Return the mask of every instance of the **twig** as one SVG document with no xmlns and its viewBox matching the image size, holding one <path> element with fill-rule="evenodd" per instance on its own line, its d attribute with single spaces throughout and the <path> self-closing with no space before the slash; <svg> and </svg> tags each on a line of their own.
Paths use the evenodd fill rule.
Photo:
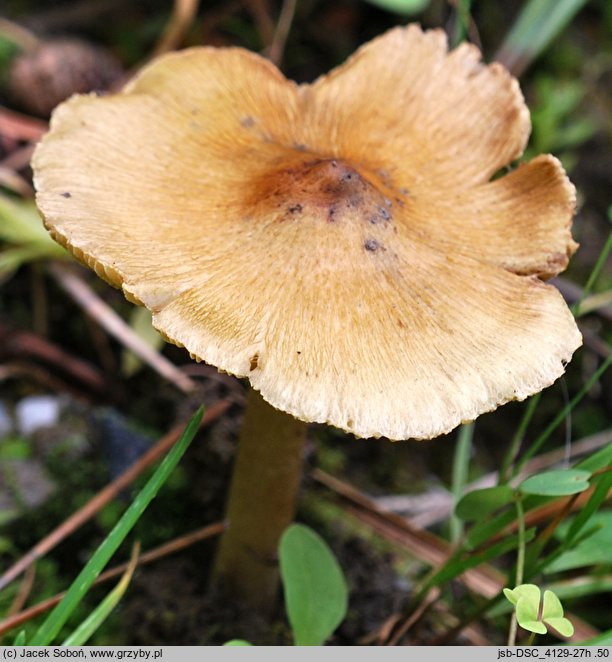
<svg viewBox="0 0 612 662">
<path fill-rule="evenodd" d="M 399 621 L 393 629 L 385 643 L 387 646 L 396 646 L 410 629 L 424 616 L 440 597 L 441 592 L 438 587 L 432 587 L 428 592 L 424 599 L 412 613 Z"/>
<path fill-rule="evenodd" d="M 0 17 L 0 35 L 15 44 L 20 50 L 25 51 L 33 50 L 39 46 L 41 41 L 33 32 L 16 23 L 5 18 Z"/>
<path fill-rule="evenodd" d="M 19 175 L 15 170 L 4 167 L 0 164 L 0 185 L 25 198 L 32 198 L 34 194 L 34 190 L 27 180 Z"/>
<path fill-rule="evenodd" d="M 176 49 L 181 46 L 190 27 L 197 13 L 199 5 L 199 0 L 174 0 L 173 12 L 162 36 L 155 48 L 151 57 L 156 57 Z"/>
<path fill-rule="evenodd" d="M 53 33 L 75 31 L 75 28 L 81 28 L 100 21 L 102 15 L 111 11 L 123 9 L 126 5 L 125 0 L 81 0 L 68 3 L 63 3 L 51 9 L 43 10 L 37 13 L 30 13 L 20 22 L 27 25 L 29 29 L 39 33 Z M 56 5 L 56 3 L 47 3 L 46 6 Z M 37 6 L 45 6 L 41 3 Z"/>
<path fill-rule="evenodd" d="M 178 552 L 204 540 L 220 534 L 225 530 L 225 524 L 221 522 L 212 524 L 177 538 L 143 554 L 138 559 L 138 567 L 149 564 L 162 558 Z M 49 610 L 61 601 L 66 593 L 62 592 L 27 609 L 11 616 L 0 622 L 0 636 Z M 98 585 L 108 581 L 122 574 L 127 569 L 128 563 L 123 563 L 104 572 L 96 579 L 93 585 Z"/>
<path fill-rule="evenodd" d="M 297 0 L 284 0 L 280 15 L 272 41 L 267 50 L 268 58 L 275 64 L 279 66 L 282 60 L 287 40 L 293 20 L 297 3 Z"/>
<path fill-rule="evenodd" d="M 13 600 L 7 613 L 9 618 L 14 616 L 19 613 L 20 613 L 27 601 L 32 589 L 36 572 L 36 568 L 33 564 L 26 572 L 18 591 Z M 0 646 L 2 642 L 3 633 L 0 628 Z"/>
<path fill-rule="evenodd" d="M 16 140 L 21 140 L 34 142 L 38 141 L 47 130 L 48 126 L 46 122 L 12 111 L 0 106 L 0 135 Z"/>
<path fill-rule="evenodd" d="M 26 603 L 31 592 L 36 574 L 36 566 L 32 565 L 26 571 L 18 591 L 9 609 L 8 614 L 13 615 L 21 611 Z"/>
<path fill-rule="evenodd" d="M 44 338 L 28 331 L 14 329 L 0 322 L 0 358 L 9 357 L 22 358 L 24 356 L 43 361 L 59 369 L 98 394 L 109 392 L 109 385 L 99 371 L 90 364 L 73 356 Z"/>
<path fill-rule="evenodd" d="M 244 0 L 247 7 L 253 18 L 262 41 L 265 44 L 270 44 L 274 37 L 275 27 L 269 11 L 269 4 L 268 0 Z"/>
<path fill-rule="evenodd" d="M 595 333 L 583 325 L 580 325 L 580 329 L 583 336 L 584 343 L 596 354 L 603 359 L 607 359 L 611 352 L 610 345 L 603 340 Z"/>
<path fill-rule="evenodd" d="M 0 162 L 0 168 L 4 168 L 15 171 L 25 168 L 30 163 L 34 149 L 34 144 L 27 144 L 25 146 L 15 149 Z"/>
<path fill-rule="evenodd" d="M 548 281 L 558 289 L 569 304 L 574 304 L 585 299 L 585 293 L 581 287 L 562 277 L 558 276 Z M 609 321 L 612 321 L 612 306 L 604 306 L 588 312 L 599 316 Z"/>
<path fill-rule="evenodd" d="M 77 399 L 82 401 L 91 402 L 92 398 L 85 393 L 82 388 L 74 388 L 63 380 L 50 375 L 48 371 L 32 363 L 25 361 L 11 361 L 0 365 L 0 383 L 12 379 L 28 379 L 33 381 L 51 391 L 58 393 L 70 393 Z"/>
<path fill-rule="evenodd" d="M 124 489 L 147 468 L 155 462 L 169 450 L 183 432 L 184 424 L 179 424 L 164 436 L 148 451 L 117 478 L 96 494 L 93 498 L 44 538 L 4 573 L 0 578 L 0 591 L 4 588 L 34 562 L 43 556 L 95 515 Z M 206 426 L 223 414 L 230 405 L 229 401 L 221 400 L 208 407 L 202 420 L 201 426 Z"/>
<path fill-rule="evenodd" d="M 56 262 L 49 265 L 49 271 L 58 284 L 82 307 L 85 313 L 97 321 L 104 329 L 156 371 L 182 391 L 186 393 L 192 392 L 197 389 L 197 384 L 172 363 L 143 341 L 121 317 L 110 308 L 85 282 L 66 266 Z"/>
</svg>

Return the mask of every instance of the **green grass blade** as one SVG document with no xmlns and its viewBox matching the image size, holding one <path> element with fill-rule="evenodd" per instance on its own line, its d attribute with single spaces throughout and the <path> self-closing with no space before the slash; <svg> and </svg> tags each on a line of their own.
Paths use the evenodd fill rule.
<svg viewBox="0 0 612 662">
<path fill-rule="evenodd" d="M 514 509 L 510 509 L 481 522 L 476 523 L 468 532 L 465 545 L 467 550 L 473 550 L 484 544 L 499 533 L 517 519 Z M 544 504 L 550 501 L 552 498 L 535 496 L 528 496 L 523 499 L 523 509 L 527 512 Z"/>
<path fill-rule="evenodd" d="M 137 543 L 134 547 L 129 565 L 116 586 L 104 599 L 98 606 L 66 639 L 62 645 L 65 646 L 81 646 L 85 644 L 106 619 L 122 598 L 130 582 L 137 563 L 138 557 L 139 546 Z"/>
<path fill-rule="evenodd" d="M 401 15 L 407 16 L 422 12 L 429 4 L 431 0 L 367 0 L 370 4 L 375 5 L 387 11 Z"/>
<path fill-rule="evenodd" d="M 25 646 L 26 644 L 26 635 L 25 630 L 21 630 L 16 637 L 12 645 L 15 647 L 18 646 Z"/>
<path fill-rule="evenodd" d="M 533 442 L 528 450 L 523 455 L 521 459 L 514 467 L 513 475 L 517 475 L 528 461 L 532 457 L 536 454 L 549 437 L 564 420 L 567 416 L 590 390 L 610 366 L 612 363 L 612 354 L 606 358 L 606 359 L 595 372 L 587 381 L 573 399 L 566 405 L 546 428 L 542 434 Z"/>
<path fill-rule="evenodd" d="M 538 393 L 529 399 L 527 406 L 523 414 L 517 430 L 505 455 L 500 471 L 498 483 L 500 485 L 507 483 L 511 475 L 515 475 L 511 471 L 512 466 L 518 456 L 527 429 L 534 415 L 541 398 L 541 393 Z"/>
<path fill-rule="evenodd" d="M 602 270 L 605 265 L 612 250 L 612 232 L 610 232 L 593 269 L 590 274 L 586 284 L 581 293 L 580 297 L 572 307 L 572 311 L 576 317 L 586 314 L 587 310 L 582 308 L 582 304 L 586 298 L 590 293 Z"/>
<path fill-rule="evenodd" d="M 451 492 L 454 506 L 459 502 L 463 495 L 468 476 L 469 465 L 470 461 L 474 425 L 472 423 L 461 426 L 456 445 L 453 463 Z M 463 533 L 463 523 L 460 518 L 453 514 L 450 519 L 450 537 L 451 543 L 456 543 Z"/>
<path fill-rule="evenodd" d="M 457 0 L 456 5 L 456 23 L 452 39 L 452 47 L 454 48 L 467 38 L 471 19 L 470 15 L 472 0 Z"/>
<path fill-rule="evenodd" d="M 181 437 L 113 529 L 99 547 L 78 576 L 71 585 L 62 601 L 58 604 L 29 642 L 33 646 L 49 645 L 65 623 L 110 559 L 174 469 L 198 430 L 203 414 L 203 410 L 201 406 L 191 419 Z"/>
<path fill-rule="evenodd" d="M 586 526 L 591 520 L 593 516 L 604 502 L 609 492 L 612 488 L 612 471 L 608 471 L 592 479 L 594 490 L 586 504 L 577 514 L 573 519 L 564 540 L 549 554 L 543 558 L 538 554 L 535 559 L 530 559 L 530 576 L 534 576 L 542 572 L 546 572 L 547 567 L 560 557 L 560 556 L 579 542 L 579 534 L 584 531 Z M 534 564 L 537 558 L 538 563 Z"/>
<path fill-rule="evenodd" d="M 31 202 L 15 201 L 0 193 L 0 240 L 12 244 L 31 244 L 46 248 L 52 256 L 64 257 L 68 256 L 65 250 L 53 240 L 45 228 L 35 205 Z"/>
<path fill-rule="evenodd" d="M 466 556 L 454 556 L 445 562 L 444 566 L 428 579 L 423 588 L 421 588 L 419 595 L 423 594 L 430 588 L 447 582 L 453 579 L 469 569 L 487 562 L 517 548 L 519 544 L 519 539 L 518 535 L 513 535 L 481 551 L 472 552 Z M 531 541 L 535 536 L 535 528 L 531 528 L 525 532 L 525 542 Z"/>
<path fill-rule="evenodd" d="M 573 520 L 566 538 L 564 545 L 566 547 L 575 539 L 606 499 L 612 487 L 612 469 L 592 479 L 594 490 L 586 504 L 578 513 Z"/>
<path fill-rule="evenodd" d="M 525 70 L 528 65 L 542 53 L 554 38 L 558 35 L 585 4 L 588 0 L 530 0 L 524 7 L 507 36 L 496 58 L 516 74 Z"/>
</svg>

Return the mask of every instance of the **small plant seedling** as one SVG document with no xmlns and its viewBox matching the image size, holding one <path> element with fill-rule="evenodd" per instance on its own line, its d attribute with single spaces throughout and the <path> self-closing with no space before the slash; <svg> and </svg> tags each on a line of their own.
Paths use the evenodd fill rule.
<svg viewBox="0 0 612 662">
<path fill-rule="evenodd" d="M 563 608 L 559 599 L 553 591 L 548 590 L 544 591 L 543 602 L 541 598 L 541 589 L 535 584 L 522 584 L 513 589 L 503 588 L 505 597 L 514 605 L 518 624 L 523 628 L 535 634 L 546 634 L 549 626 L 554 632 L 568 638 L 575 632 L 572 623 L 564 615 Z"/>
<path fill-rule="evenodd" d="M 300 524 L 292 524 L 283 533 L 279 545 L 280 572 L 284 590 L 285 605 L 289 622 L 293 630 L 295 646 L 315 646 L 322 645 L 343 620 L 347 612 L 348 598 L 348 590 L 343 573 L 333 553 L 327 544 L 318 534 L 308 527 Z M 240 639 L 232 639 L 223 646 L 251 646 L 250 642 Z"/>
<path fill-rule="evenodd" d="M 295 646 L 311 646 L 322 645 L 343 620 L 346 614 L 348 602 L 348 589 L 341 569 L 334 555 L 323 539 L 311 529 L 303 525 L 295 524 L 288 527 L 281 538 L 279 549 L 281 576 L 283 582 L 286 610 L 294 634 Z"/>
</svg>

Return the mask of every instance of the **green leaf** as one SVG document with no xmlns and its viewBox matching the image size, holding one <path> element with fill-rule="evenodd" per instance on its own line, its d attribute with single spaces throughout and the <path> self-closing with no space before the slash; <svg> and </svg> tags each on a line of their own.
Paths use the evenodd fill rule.
<svg viewBox="0 0 612 662">
<path fill-rule="evenodd" d="M 375 5 L 390 12 L 406 16 L 416 14 L 426 9 L 430 2 L 430 0 L 366 0 L 371 4 Z"/>
<path fill-rule="evenodd" d="M 574 548 L 567 551 L 552 561 L 546 568 L 546 572 L 556 572 L 599 564 L 612 564 L 612 556 L 610 552 L 612 548 L 612 510 L 593 514 L 588 524 L 593 526 L 592 533 L 587 537 L 582 539 Z M 557 529 L 556 538 L 564 540 L 570 530 L 570 522 L 565 522 Z"/>
<path fill-rule="evenodd" d="M 180 438 L 116 525 L 101 544 L 81 572 L 73 582 L 62 600 L 54 609 L 34 635 L 29 644 L 33 646 L 49 645 L 65 623 L 117 549 L 123 541 L 174 469 L 198 430 L 204 409 L 200 407 L 189 422 Z"/>
<path fill-rule="evenodd" d="M 594 485 L 594 489 L 588 501 L 574 518 L 572 522 L 566 538 L 567 543 L 571 542 L 591 519 L 600 507 L 605 501 L 609 492 L 612 488 L 612 471 L 608 471 L 592 478 L 592 481 Z"/>
<path fill-rule="evenodd" d="M 539 604 L 541 593 L 540 588 L 534 584 L 521 584 L 513 589 L 505 588 L 503 589 L 503 593 L 512 604 L 516 606 L 521 598 L 526 599 L 528 603 L 532 605 L 535 604 L 536 615 L 539 608 Z"/>
<path fill-rule="evenodd" d="M 591 472 L 575 469 L 568 469 L 566 470 L 555 470 L 546 472 L 532 476 L 521 483 L 518 489 L 524 494 L 532 494 L 544 496 L 564 496 L 579 493 L 589 488 L 588 480 L 591 476 Z"/>
<path fill-rule="evenodd" d="M 5 195 L 0 194 L 0 239 L 10 244 L 31 244 L 45 247 L 49 252 L 58 257 L 68 257 L 67 252 L 51 238 L 44 226 L 34 203 L 23 201 L 15 201 Z"/>
<path fill-rule="evenodd" d="M 543 621 L 563 636 L 568 637 L 572 636 L 574 632 L 574 628 L 572 624 L 568 619 L 564 618 L 564 613 L 563 608 L 559 599 L 552 591 L 546 590 L 544 594 L 542 616 Z"/>
<path fill-rule="evenodd" d="M 574 468 L 592 472 L 593 473 L 607 467 L 612 466 L 612 444 L 608 444 L 593 454 L 577 463 Z"/>
<path fill-rule="evenodd" d="M 598 635 L 590 639 L 581 642 L 576 645 L 583 646 L 612 646 L 612 629 Z"/>
<path fill-rule="evenodd" d="M 234 639 L 223 644 L 223 646 L 252 646 L 252 644 L 246 640 Z"/>
<path fill-rule="evenodd" d="M 551 583 L 548 587 L 561 599 L 573 599 L 596 595 L 600 593 L 612 592 L 612 575 L 602 575 L 597 574 L 580 577 L 575 577 L 562 581 Z"/>
<path fill-rule="evenodd" d="M 520 626 L 529 631 L 540 634 L 545 634 L 547 631 L 546 627 L 538 620 L 541 592 L 539 587 L 533 584 L 523 584 L 513 589 L 504 589 L 504 593 L 509 600 L 514 604 L 517 620 Z"/>
<path fill-rule="evenodd" d="M 286 609 L 294 635 L 296 646 L 322 645 L 345 617 L 348 603 L 348 589 L 341 569 L 333 554 L 323 539 L 311 529 L 303 525 L 293 524 L 282 535 L 279 548 L 280 568 L 283 583 Z"/>
<path fill-rule="evenodd" d="M 504 594 L 515 607 L 517 620 L 520 626 L 529 631 L 540 634 L 547 633 L 546 623 L 563 636 L 569 637 L 573 634 L 574 628 L 570 621 L 564 617 L 563 608 L 559 599 L 552 590 L 545 590 L 541 617 L 539 613 L 540 608 L 541 590 L 536 584 L 523 584 L 513 589 L 503 589 Z"/>
<path fill-rule="evenodd" d="M 476 522 L 469 531 L 466 540 L 466 549 L 474 549 L 478 547 L 501 531 L 514 521 L 517 514 L 513 511 L 505 511 L 493 517 L 493 519 L 482 522 Z"/>
<path fill-rule="evenodd" d="M 14 641 L 13 646 L 25 646 L 26 644 L 26 634 L 25 630 L 21 630 L 16 636 Z"/>
<path fill-rule="evenodd" d="M 502 531 L 516 519 L 516 513 L 514 509 L 509 509 L 496 514 L 490 519 L 476 522 L 469 531 L 466 540 L 466 548 L 471 549 L 477 548 Z M 551 499 L 547 497 L 533 496 L 529 496 L 523 499 L 523 506 L 525 513 L 542 505 Z"/>
<path fill-rule="evenodd" d="M 0 277 L 5 278 L 9 276 L 24 263 L 47 258 L 68 259 L 69 255 L 66 250 L 53 240 L 44 227 L 35 205 L 28 201 L 15 201 L 9 197 L 0 193 L 0 240 L 6 243 L 0 248 Z"/>
<path fill-rule="evenodd" d="M 457 504 L 455 510 L 455 514 L 460 518 L 466 521 L 474 521 L 482 518 L 490 514 L 511 503 L 513 499 L 513 489 L 506 485 L 475 490 L 465 495 Z"/>
<path fill-rule="evenodd" d="M 487 562 L 517 548 L 519 544 L 518 535 L 507 537 L 499 542 L 491 545 L 482 551 L 472 552 L 467 554 L 463 551 L 458 552 L 445 562 L 441 567 L 425 584 L 426 589 L 435 586 L 440 585 L 453 579 L 467 570 Z M 535 536 L 535 526 L 525 531 L 525 542 L 530 542 Z"/>
</svg>

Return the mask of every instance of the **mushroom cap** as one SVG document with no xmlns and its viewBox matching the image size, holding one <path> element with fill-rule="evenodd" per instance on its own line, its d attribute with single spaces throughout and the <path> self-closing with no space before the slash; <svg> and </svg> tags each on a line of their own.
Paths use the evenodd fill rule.
<svg viewBox="0 0 612 662">
<path fill-rule="evenodd" d="M 516 81 L 499 64 L 482 65 L 478 49 L 465 43 L 449 53 L 443 32 L 411 26 L 392 30 L 361 47 L 346 63 L 309 85 L 295 85 L 263 58 L 241 49 L 196 48 L 162 57 L 142 71 L 119 95 L 104 97 L 76 96 L 58 108 L 33 160 L 38 204 L 51 235 L 130 299 L 152 310 L 154 326 L 169 340 L 211 365 L 248 380 L 270 404 L 303 420 L 331 424 L 361 437 L 432 438 L 511 400 L 522 400 L 557 380 L 582 338 L 559 291 L 541 281 L 564 270 L 576 246 L 569 234 L 576 194 L 557 158 L 543 155 L 497 179 L 492 176 L 522 153 L 530 131 L 529 115 Z"/>
</svg>

